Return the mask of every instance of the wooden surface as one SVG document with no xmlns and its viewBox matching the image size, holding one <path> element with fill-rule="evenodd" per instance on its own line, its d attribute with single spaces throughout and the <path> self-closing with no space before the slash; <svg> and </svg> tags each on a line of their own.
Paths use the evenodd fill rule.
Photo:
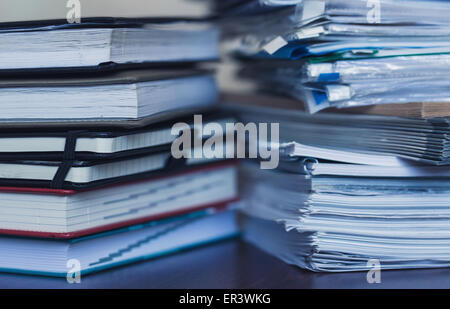
<svg viewBox="0 0 450 309">
<path fill-rule="evenodd" d="M 344 109 L 336 110 L 336 112 L 346 113 L 363 114 L 377 115 L 394 116 L 412 118 L 419 118 L 426 119 L 424 118 L 446 117 L 450 116 L 450 103 L 441 103 L 425 102 L 423 103 L 416 103 L 394 104 L 384 104 L 368 106 L 349 108 Z"/>
<path fill-rule="evenodd" d="M 450 269 L 394 271 L 385 271 L 381 273 L 382 284 L 368 284 L 366 280 L 366 273 L 329 274 L 307 272 L 286 264 L 239 240 L 230 240 L 224 242 L 195 249 L 166 257 L 139 263 L 83 277 L 80 284 L 68 284 L 64 279 L 0 274 L 0 288 L 191 288 L 250 288 L 254 289 L 267 288 L 273 289 L 282 288 L 450 288 Z"/>
<path fill-rule="evenodd" d="M 422 119 L 440 117 L 450 117 L 450 103 L 423 102 L 421 103 L 387 104 L 372 105 L 359 107 L 344 108 L 340 109 L 334 108 L 329 108 L 322 111 L 320 113 L 358 114 L 391 116 Z M 291 98 L 265 94 L 248 94 L 226 93 L 221 93 L 221 102 L 253 106 L 260 106 L 265 107 L 301 111 L 306 112 L 303 102 Z"/>
</svg>

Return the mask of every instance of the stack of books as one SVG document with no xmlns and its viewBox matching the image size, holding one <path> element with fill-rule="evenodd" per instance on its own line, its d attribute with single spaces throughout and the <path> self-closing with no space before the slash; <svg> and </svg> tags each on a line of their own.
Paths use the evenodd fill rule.
<svg viewBox="0 0 450 309">
<path fill-rule="evenodd" d="M 241 61 L 241 77 L 254 81 L 261 91 L 254 95 L 225 95 L 226 99 L 239 114 L 242 121 L 248 123 L 279 123 L 279 142 L 271 145 L 280 149 L 280 163 L 276 170 L 261 170 L 257 164 L 248 161 L 242 168 L 242 207 L 244 214 L 244 234 L 247 240 L 289 263 L 314 271 L 364 271 L 378 265 L 383 269 L 450 267 L 450 178 L 448 138 L 450 109 L 449 98 L 449 44 L 450 26 L 448 16 L 450 5 L 447 1 L 352 0 L 346 1 L 330 0 L 268 1 L 247 1 L 245 5 L 222 6 L 225 26 L 231 37 L 240 37 L 240 43 L 233 52 Z M 261 92 L 281 93 L 283 97 L 268 97 Z M 240 19 L 242 27 L 235 27 Z"/>
<path fill-rule="evenodd" d="M 173 124 L 183 122 L 192 128 L 194 139 L 203 139 L 193 127 L 193 113 L 202 112 L 205 123 L 231 121 L 229 117 L 214 110 L 218 95 L 212 72 L 199 68 L 198 63 L 218 59 L 218 30 L 209 25 L 165 17 L 164 19 L 95 17 L 89 15 L 78 23 L 43 18 L 39 21 L 9 21 L 0 23 L 0 101 L 2 112 L 0 116 L 0 271 L 30 273 L 65 277 L 74 265 L 84 274 L 238 235 L 233 211 L 228 209 L 228 203 L 237 198 L 236 163 L 228 161 L 174 158 L 171 153 L 171 144 L 178 136 L 173 134 Z"/>
</svg>

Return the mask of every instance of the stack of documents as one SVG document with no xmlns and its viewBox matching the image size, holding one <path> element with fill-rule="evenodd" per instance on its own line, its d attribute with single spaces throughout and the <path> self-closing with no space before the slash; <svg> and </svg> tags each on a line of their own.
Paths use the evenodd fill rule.
<svg viewBox="0 0 450 309">
<path fill-rule="evenodd" d="M 382 270 L 390 269 L 450 267 L 450 240 L 449 169 L 426 169 L 417 171 L 408 165 L 387 166 L 352 164 L 302 157 L 296 157 L 282 164 L 279 170 L 262 171 L 258 165 L 249 163 L 242 168 L 243 179 L 242 208 L 246 215 L 244 219 L 244 235 L 248 241 L 288 263 L 314 271 L 370 271 L 374 259 Z"/>
<path fill-rule="evenodd" d="M 233 109 L 237 111 L 241 120 L 245 123 L 279 123 L 279 142 L 284 143 L 294 142 L 315 147 L 324 147 L 344 151 L 344 155 L 340 156 L 343 161 L 352 151 L 376 155 L 382 160 L 387 161 L 386 156 L 395 156 L 434 165 L 450 164 L 449 151 L 449 118 L 432 118 L 424 119 L 374 115 L 338 113 L 321 113 L 310 115 L 304 112 L 272 107 L 254 106 L 246 105 L 234 105 Z M 289 147 L 285 150 L 291 154 L 296 152 L 295 147 Z M 316 153 L 312 153 L 313 158 Z"/>
<path fill-rule="evenodd" d="M 234 122 L 233 118 L 215 109 L 218 93 L 211 71 L 198 68 L 200 63 L 218 59 L 218 30 L 204 22 L 188 22 L 189 17 L 174 19 L 163 14 L 160 18 L 121 18 L 86 16 L 78 24 L 63 20 L 45 19 L 40 21 L 2 20 L 0 25 L 0 102 L 2 111 L 0 120 L 0 271 L 58 276 L 66 276 L 75 264 L 83 274 L 147 258 L 154 257 L 237 235 L 238 231 L 233 212 L 227 205 L 237 199 L 236 166 L 235 162 L 216 159 L 172 157 L 171 144 L 183 133 L 190 133 L 194 145 L 208 138 L 193 125 L 194 113 L 202 113 L 204 124 Z M 185 131 L 173 130 L 175 123 L 187 124 Z M 193 8 L 184 13 L 199 12 Z M 170 16 L 179 16 L 182 11 Z"/>
<path fill-rule="evenodd" d="M 450 166 L 449 154 L 450 78 L 450 2 L 433 0 L 293 0 L 227 1 L 215 8 L 223 15 L 222 21 L 229 46 L 235 44 L 232 54 L 241 64 L 240 76 L 254 83 L 256 91 L 243 95 L 246 91 L 225 94 L 224 98 L 248 129 L 248 138 L 244 139 L 254 160 L 267 160 L 260 146 L 278 149 L 279 163 L 273 170 L 261 169 L 259 162 L 247 161 L 241 168 L 241 199 L 243 235 L 251 243 L 291 264 L 314 271 L 363 271 L 379 269 L 450 267 Z M 255 126 L 271 125 L 271 133 L 251 134 Z M 267 96 L 265 91 L 282 96 Z"/>
<path fill-rule="evenodd" d="M 253 101 L 248 97 L 248 104 L 238 104 L 230 105 L 244 124 L 261 123 L 279 123 L 279 143 L 249 138 L 248 147 L 254 147 L 255 142 L 268 142 L 279 150 L 280 160 L 276 170 L 263 170 L 254 162 L 247 162 L 241 166 L 241 209 L 245 215 L 243 221 L 243 234 L 248 241 L 287 262 L 314 271 L 370 271 L 375 263 L 383 269 L 450 267 L 450 231 L 448 227 L 450 223 L 450 169 L 448 155 L 448 118 L 414 118 L 344 113 L 320 113 L 311 115 L 303 111 L 277 107 L 276 100 L 266 99 L 271 107 L 261 105 L 262 101 Z"/>
<path fill-rule="evenodd" d="M 425 0 L 381 0 L 377 1 L 357 0 L 310 0 L 282 1 L 254 1 L 271 10 L 265 11 L 248 6 L 245 18 L 239 13 L 232 15 L 224 13 L 224 24 L 230 35 L 239 38 L 240 42 L 234 53 L 244 61 L 241 76 L 257 82 L 261 89 L 291 96 L 304 102 L 309 112 L 313 113 L 331 107 L 342 108 L 380 104 L 421 103 L 449 103 L 449 81 L 447 77 L 450 71 L 450 23 L 447 17 L 450 12 L 449 1 Z"/>
</svg>

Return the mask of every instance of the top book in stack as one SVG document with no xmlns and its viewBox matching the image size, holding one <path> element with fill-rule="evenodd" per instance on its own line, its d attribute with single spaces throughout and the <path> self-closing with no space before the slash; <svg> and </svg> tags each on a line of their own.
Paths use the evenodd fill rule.
<svg viewBox="0 0 450 309">
<path fill-rule="evenodd" d="M 194 19 L 205 18 L 210 15 L 210 9 L 206 1 L 187 0 L 174 0 L 154 1 L 151 3 L 146 0 L 129 0 L 125 1 L 115 0 L 69 0 L 65 1 L 57 0 L 42 0 L 38 1 L 18 0 L 3 0 L 0 4 L 0 22 L 19 22 L 34 20 L 53 20 L 66 18 L 66 15 L 73 16 L 72 12 L 79 11 L 81 14 L 81 19 L 103 16 L 117 16 L 131 18 L 150 17 L 160 19 Z M 80 3 L 79 7 L 75 6 Z"/>
<path fill-rule="evenodd" d="M 84 19 L 80 24 L 67 24 L 66 20 L 43 21 L 16 23 L 6 23 L 0 24 L 0 39 L 2 46 L 0 53 L 0 70 L 46 70 L 65 69 L 70 72 L 77 68 L 89 68 L 93 70 L 109 70 L 113 64 L 117 66 L 144 64 L 181 63 L 214 60 L 218 59 L 218 33 L 216 29 L 202 24 L 180 21 L 176 22 L 156 23 L 149 19 L 99 18 Z"/>
</svg>

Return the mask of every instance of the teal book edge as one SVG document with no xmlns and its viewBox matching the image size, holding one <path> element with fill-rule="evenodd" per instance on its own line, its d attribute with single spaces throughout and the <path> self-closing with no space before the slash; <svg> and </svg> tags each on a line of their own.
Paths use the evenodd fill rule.
<svg viewBox="0 0 450 309">
<path fill-rule="evenodd" d="M 187 245 L 168 250 L 167 250 L 152 254 L 138 257 L 118 262 L 108 264 L 108 265 L 96 267 L 86 270 L 82 270 L 80 273 L 81 276 L 91 274 L 113 268 L 142 261 L 156 258 L 173 254 L 183 251 L 198 247 L 204 246 L 218 242 L 239 237 L 240 237 L 241 233 L 239 232 L 235 232 L 221 237 L 215 238 L 205 241 L 194 243 Z M 34 271 L 29 271 L 21 269 L 8 269 L 0 268 L 0 272 L 4 273 L 8 273 L 24 275 L 43 276 L 52 277 L 67 278 L 67 272 L 61 273 L 46 272 Z"/>
</svg>

